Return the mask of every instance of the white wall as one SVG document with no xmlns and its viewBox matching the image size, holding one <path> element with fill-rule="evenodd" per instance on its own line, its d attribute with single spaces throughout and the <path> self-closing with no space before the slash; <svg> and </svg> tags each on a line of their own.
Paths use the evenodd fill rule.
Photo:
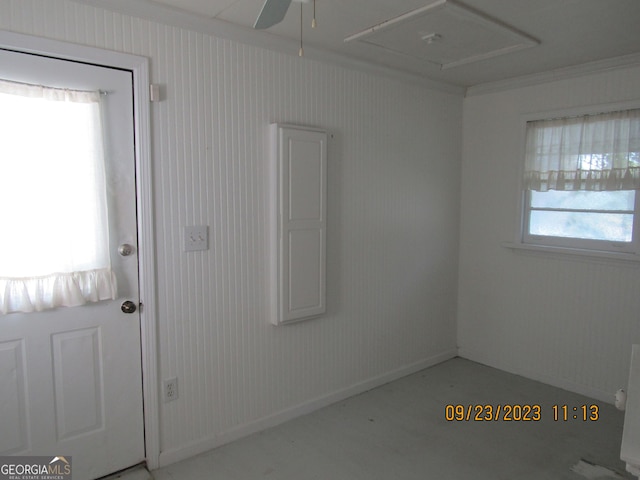
<svg viewBox="0 0 640 480">
<path fill-rule="evenodd" d="M 470 96 L 464 100 L 464 129 L 459 286 L 458 341 L 460 356 L 612 402 L 614 391 L 627 384 L 631 345 L 640 342 L 640 265 L 572 257 L 517 253 L 500 245 L 513 240 L 517 220 L 518 170 L 522 160 L 521 115 L 559 109 L 638 100 L 640 96 L 640 67 L 615 70 L 532 86 Z"/>
<path fill-rule="evenodd" d="M 180 399 L 161 407 L 161 463 L 174 461 L 293 414 L 456 354 L 455 333 L 462 113 L 462 96 L 435 91 L 385 76 L 330 65 L 257 48 L 189 30 L 62 0 L 0 0 L 0 28 L 150 57 L 152 82 L 162 84 L 165 101 L 151 105 L 158 264 L 158 310 L 160 379 L 178 376 Z M 270 326 L 267 314 L 266 133 L 269 122 L 301 123 L 330 131 L 328 197 L 328 314 L 323 318 L 286 327 Z M 200 224 L 209 225 L 211 249 L 203 254 L 182 252 L 182 227 Z"/>
</svg>

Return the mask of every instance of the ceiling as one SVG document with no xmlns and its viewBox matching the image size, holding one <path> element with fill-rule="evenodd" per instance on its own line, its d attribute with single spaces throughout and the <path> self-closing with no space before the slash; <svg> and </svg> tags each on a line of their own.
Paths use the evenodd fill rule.
<svg viewBox="0 0 640 480">
<path fill-rule="evenodd" d="M 640 54 L 640 0 L 316 0 L 317 29 L 310 29 L 313 7 L 311 3 L 302 4 L 304 19 L 303 37 L 306 46 L 383 66 L 458 86 L 467 87 L 634 54 Z M 225 21 L 250 30 L 262 8 L 263 0 L 151 0 L 146 3 L 162 4 L 209 18 Z M 295 45 L 300 36 L 300 4 L 293 1 L 282 23 L 265 30 L 269 34 L 290 39 L 292 51 L 297 52 Z M 366 30 L 387 21 L 373 33 Z M 346 37 L 357 37 L 346 42 Z"/>
</svg>

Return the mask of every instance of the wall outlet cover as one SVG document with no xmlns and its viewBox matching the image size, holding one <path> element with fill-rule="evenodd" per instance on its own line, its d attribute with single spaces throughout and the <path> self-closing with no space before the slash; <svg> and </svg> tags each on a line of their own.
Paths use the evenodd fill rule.
<svg viewBox="0 0 640 480">
<path fill-rule="evenodd" d="M 184 249 L 186 252 L 193 251 L 201 251 L 208 250 L 208 226 L 187 226 L 184 230 Z"/>
<path fill-rule="evenodd" d="M 177 400 L 178 396 L 178 381 L 176 377 L 165 380 L 163 383 L 163 397 L 165 403 L 172 401 Z"/>
</svg>

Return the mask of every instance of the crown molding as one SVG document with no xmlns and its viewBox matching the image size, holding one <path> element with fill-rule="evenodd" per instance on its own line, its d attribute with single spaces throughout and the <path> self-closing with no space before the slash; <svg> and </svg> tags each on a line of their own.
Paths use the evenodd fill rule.
<svg viewBox="0 0 640 480">
<path fill-rule="evenodd" d="M 531 86 L 557 81 L 575 78 L 587 75 L 608 72 L 633 67 L 640 66 L 640 54 L 631 54 L 622 56 L 580 64 L 572 66 L 529 75 L 475 85 L 467 88 L 465 97 L 499 92 L 502 91 Z"/>
</svg>

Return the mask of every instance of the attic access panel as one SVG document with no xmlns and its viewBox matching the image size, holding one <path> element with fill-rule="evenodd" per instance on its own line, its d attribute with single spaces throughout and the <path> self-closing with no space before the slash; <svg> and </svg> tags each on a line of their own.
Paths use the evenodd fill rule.
<svg viewBox="0 0 640 480">
<path fill-rule="evenodd" d="M 344 42 L 359 41 L 404 56 L 437 64 L 442 70 L 537 46 L 539 42 L 514 28 L 451 0 L 438 0 L 433 3 L 388 20 L 346 38 Z"/>
</svg>

